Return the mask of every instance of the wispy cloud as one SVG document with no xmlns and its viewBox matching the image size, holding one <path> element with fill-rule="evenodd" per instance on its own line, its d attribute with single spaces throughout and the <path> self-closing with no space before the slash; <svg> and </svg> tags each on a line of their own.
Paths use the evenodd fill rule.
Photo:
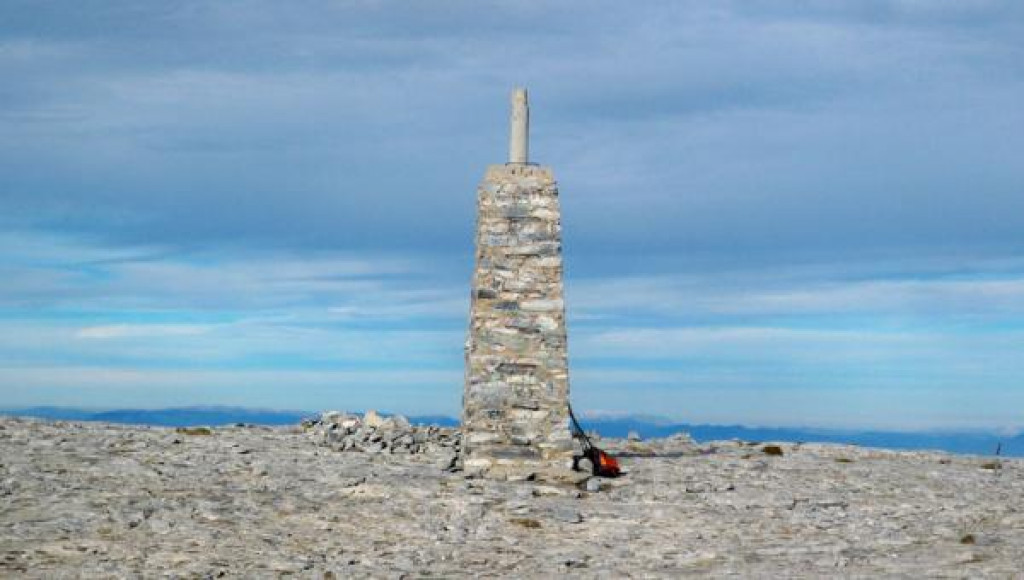
<svg viewBox="0 0 1024 580">
<path fill-rule="evenodd" d="M 169 324 L 137 324 L 131 325 L 119 324 L 117 325 L 92 326 L 79 329 L 75 334 L 76 338 L 87 339 L 144 338 L 150 338 L 172 336 L 185 336 L 209 333 L 213 327 L 204 325 Z"/>
<path fill-rule="evenodd" d="M 374 406 L 377 398 L 402 411 L 423 408 L 456 414 L 461 388 L 462 348 L 468 304 L 464 283 L 424 272 L 431 264 L 406 257 L 286 256 L 279 253 L 163 254 L 152 249 L 96 246 L 67 238 L 25 236 L 24 253 L 8 253 L 2 263 L 20 282 L 3 287 L 4 318 L 0 321 L 0 383 L 11 401 L 55 400 L 71 403 L 91 398 L 119 403 L 253 402 L 291 407 L 293 397 L 319 404 Z M 769 270 L 720 270 L 703 275 L 652 275 L 637 277 L 569 278 L 570 340 L 574 397 L 582 408 L 620 408 L 696 421 L 743 421 L 748 423 L 904 427 L 1012 425 L 1015 412 L 1008 405 L 1024 380 L 1018 360 L 1024 345 L 1022 279 L 1013 260 L 990 263 L 987 276 L 948 264 L 899 279 L 885 266 L 871 279 L 869 271 L 810 265 L 780 274 Z M 984 402 L 968 415 L 949 417 L 946 405 L 969 394 Z M 861 397 L 915 402 L 885 410 L 853 403 Z M 756 406 L 722 400 L 760 400 Z"/>
<path fill-rule="evenodd" d="M 505 90 L 521 82 L 534 89 L 537 158 L 555 165 L 564 188 L 569 239 L 595 255 L 628 249 L 636 257 L 706 253 L 721 261 L 785 264 L 795 253 L 855 257 L 877 248 L 912 252 L 935 245 L 1019 250 L 1022 171 L 1015 160 L 1021 144 L 1024 16 L 1013 2 L 960 3 L 873 2 L 866 6 L 803 4 L 798 8 L 752 3 L 653 2 L 625 11 L 610 3 L 529 8 L 504 2 L 449 2 L 442 11 L 389 4 L 311 2 L 298 11 L 259 1 L 241 10 L 190 3 L 155 10 L 117 1 L 87 8 L 54 10 L 32 5 L 7 5 L 0 31 L 0 69 L 17 80 L 5 94 L 0 143 L 5 222 L 18 227 L 45 227 L 125 241 L 183 246 L 232 243 L 290 249 L 365 249 L 457 251 L 471 236 L 473 186 L 484 164 L 502 160 Z"/>
<path fill-rule="evenodd" d="M 758 270 L 716 271 L 701 275 L 665 275 L 634 277 L 612 277 L 574 281 L 571 286 L 574 310 L 585 318 L 627 313 L 666 316 L 732 315 L 750 317 L 811 315 L 865 315 L 928 318 L 935 322 L 953 318 L 999 320 L 1024 314 L 1024 274 L 1020 271 L 984 271 L 939 273 L 906 271 L 898 275 L 881 271 L 873 273 L 880 278 L 865 278 L 866 273 L 849 279 L 849 273 L 838 270 L 828 272 L 812 266 L 805 271 L 798 265 L 788 269 L 785 277 Z"/>
<path fill-rule="evenodd" d="M 624 8 L 610 2 L 534 4 L 456 0 L 439 6 L 382 2 L 282 4 L 258 0 L 239 6 L 186 1 L 160 7 L 113 0 L 97 4 L 4 3 L 0 21 L 0 153 L 0 395 L 21 401 L 250 402 L 318 407 L 338 401 L 386 401 L 391 407 L 457 410 L 472 254 L 474 188 L 486 164 L 503 160 L 506 90 L 516 83 L 531 88 L 535 158 L 554 167 L 561 185 L 574 394 L 591 407 L 660 412 L 667 407 L 695 420 L 863 424 L 1019 424 L 1024 303 L 1024 166 L 1018 160 L 1024 145 L 1024 8 L 1012 1 L 735 2 L 653 1 Z"/>
</svg>

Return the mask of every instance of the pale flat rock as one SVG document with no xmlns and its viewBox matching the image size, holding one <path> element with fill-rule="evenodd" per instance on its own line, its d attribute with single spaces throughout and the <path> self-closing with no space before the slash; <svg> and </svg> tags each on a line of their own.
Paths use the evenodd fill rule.
<svg viewBox="0 0 1024 580">
<path fill-rule="evenodd" d="M 181 433 L 167 429 L 0 418 L 0 577 L 264 577 L 295 574 L 301 577 L 473 577 L 482 576 L 547 577 L 563 573 L 587 577 L 739 576 L 744 577 L 1019 577 L 1024 569 L 1024 465 L 1021 461 L 828 445 L 778 443 L 782 455 L 768 455 L 761 446 L 728 441 L 699 446 L 684 437 L 639 441 L 603 440 L 601 447 L 625 450 L 620 459 L 629 476 L 576 486 L 474 479 L 438 467 L 449 460 L 452 447 L 433 441 L 445 431 L 411 432 L 417 453 L 373 453 L 334 449 L 337 442 L 318 439 L 326 424 L 357 431 L 355 420 L 339 414 L 303 428 L 230 427 Z M 399 421 L 392 430 L 405 436 L 407 427 Z"/>
</svg>

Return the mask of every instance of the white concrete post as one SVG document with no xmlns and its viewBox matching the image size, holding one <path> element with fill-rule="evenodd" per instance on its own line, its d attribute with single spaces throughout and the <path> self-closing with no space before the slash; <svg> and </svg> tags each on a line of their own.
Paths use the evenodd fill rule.
<svg viewBox="0 0 1024 580">
<path fill-rule="evenodd" d="M 528 162 L 529 116 L 527 93 L 526 88 L 517 88 L 512 91 L 511 98 L 510 130 L 509 145 L 509 163 L 524 164 Z"/>
</svg>

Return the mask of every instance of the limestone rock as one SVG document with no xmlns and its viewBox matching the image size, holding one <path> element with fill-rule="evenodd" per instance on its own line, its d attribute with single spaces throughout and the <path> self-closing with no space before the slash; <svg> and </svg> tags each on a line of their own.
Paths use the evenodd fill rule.
<svg viewBox="0 0 1024 580">
<path fill-rule="evenodd" d="M 316 443 L 337 451 L 400 454 L 419 454 L 431 452 L 442 448 L 449 449 L 456 455 L 461 447 L 461 435 L 458 430 L 433 426 L 423 427 L 411 425 L 405 417 L 398 415 L 385 418 L 374 411 L 368 411 L 361 417 L 335 412 L 330 412 L 305 420 L 302 424 L 305 433 Z M 452 460 L 448 459 L 444 467 L 451 468 Z"/>
<path fill-rule="evenodd" d="M 464 472 L 443 472 L 439 464 L 452 458 L 459 440 L 453 430 L 416 426 L 411 439 L 424 449 L 415 453 L 336 452 L 318 435 L 349 430 L 393 436 L 403 430 L 345 426 L 351 415 L 308 420 L 304 428 L 214 427 L 204 436 L 180 436 L 171 429 L 0 418 L 0 577 L 307 577 L 547 577 L 569 571 L 588 577 L 724 577 L 761 578 L 1018 577 L 1024 560 L 1024 459 L 1001 458 L 999 470 L 982 468 L 991 458 L 820 444 L 786 445 L 784 457 L 768 457 L 747 443 L 717 442 L 697 446 L 687 438 L 645 440 L 654 456 L 618 456 L 629 476 L 600 480 L 602 491 L 590 494 L 565 483 L 468 479 Z M 601 448 L 626 448 L 626 440 L 605 438 Z"/>
<path fill-rule="evenodd" d="M 375 410 L 369 410 L 364 415 L 361 422 L 368 427 L 375 429 L 385 426 L 386 420 L 380 416 Z"/>
<path fill-rule="evenodd" d="M 594 467 L 593 461 L 586 457 L 581 457 L 577 462 L 577 471 L 589 474 L 593 473 Z"/>
</svg>

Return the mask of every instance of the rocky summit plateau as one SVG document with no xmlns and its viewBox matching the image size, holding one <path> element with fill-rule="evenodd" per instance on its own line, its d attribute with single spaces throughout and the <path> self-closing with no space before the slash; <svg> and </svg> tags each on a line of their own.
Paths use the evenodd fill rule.
<svg viewBox="0 0 1024 580">
<path fill-rule="evenodd" d="M 616 479 L 581 478 L 575 485 L 471 478 L 457 469 L 460 435 L 453 429 L 412 426 L 400 419 L 330 413 L 292 427 L 240 426 L 180 429 L 0 418 L 0 577 L 73 577 L 421 577 L 492 576 L 670 577 L 692 575 L 759 577 L 1023 577 L 1024 566 L 1024 462 L 928 452 L 901 452 L 827 444 L 774 444 L 731 441 L 696 444 L 686 436 L 652 440 L 602 440 L 598 444 L 616 453 L 629 474 Z"/>
</svg>

